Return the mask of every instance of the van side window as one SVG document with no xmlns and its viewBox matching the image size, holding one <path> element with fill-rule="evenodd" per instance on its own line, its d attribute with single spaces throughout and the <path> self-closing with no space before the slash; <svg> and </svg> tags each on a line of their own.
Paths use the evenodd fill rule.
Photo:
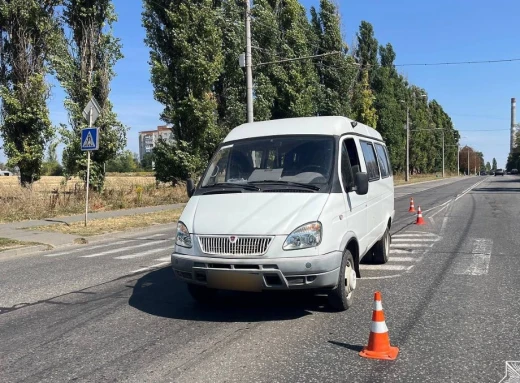
<svg viewBox="0 0 520 383">
<path fill-rule="evenodd" d="M 374 181 L 380 178 L 379 170 L 375 152 L 372 143 L 364 141 L 361 141 L 361 145 L 365 160 L 369 181 Z"/>
<path fill-rule="evenodd" d="M 347 191 L 351 189 L 354 185 L 354 175 L 360 171 L 359 159 L 354 139 L 347 139 L 343 141 L 342 148 L 341 173 L 344 186 Z"/>
<path fill-rule="evenodd" d="M 378 160 L 381 172 L 382 179 L 383 178 L 387 178 L 390 174 L 389 165 L 387 157 L 387 154 L 383 145 L 375 143 L 375 146 Z"/>
<path fill-rule="evenodd" d="M 392 168 L 389 154 L 388 149 L 389 148 L 385 147 L 386 156 L 388 164 L 388 168 L 391 176 L 392 174 L 393 176 L 393 172 Z"/>
</svg>

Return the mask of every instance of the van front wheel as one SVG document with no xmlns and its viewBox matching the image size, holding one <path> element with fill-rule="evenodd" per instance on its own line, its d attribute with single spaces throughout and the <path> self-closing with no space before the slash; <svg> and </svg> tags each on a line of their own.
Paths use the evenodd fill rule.
<svg viewBox="0 0 520 383">
<path fill-rule="evenodd" d="M 374 246 L 373 249 L 372 260 L 374 263 L 381 264 L 388 262 L 389 256 L 390 247 L 391 239 L 388 227 L 382 237 Z"/>
<path fill-rule="evenodd" d="M 329 293 L 328 297 L 330 306 L 339 311 L 347 310 L 352 304 L 353 300 L 353 293 L 356 287 L 356 274 L 354 260 L 351 253 L 347 248 L 343 255 L 342 262 L 340 268 L 337 287 Z"/>
</svg>

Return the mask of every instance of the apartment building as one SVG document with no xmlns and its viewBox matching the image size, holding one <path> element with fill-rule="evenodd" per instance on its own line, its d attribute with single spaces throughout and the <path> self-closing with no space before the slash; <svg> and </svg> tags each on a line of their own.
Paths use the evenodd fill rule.
<svg viewBox="0 0 520 383">
<path fill-rule="evenodd" d="M 171 128 L 164 126 L 158 126 L 156 130 L 144 131 L 139 132 L 139 159 L 141 162 L 146 152 L 147 153 L 150 153 L 155 146 L 156 142 L 161 138 L 167 140 L 174 137 Z"/>
</svg>

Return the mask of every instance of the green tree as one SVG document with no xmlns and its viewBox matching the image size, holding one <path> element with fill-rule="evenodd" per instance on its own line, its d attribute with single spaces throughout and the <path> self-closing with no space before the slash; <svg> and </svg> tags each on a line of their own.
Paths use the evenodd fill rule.
<svg viewBox="0 0 520 383">
<path fill-rule="evenodd" d="M 394 66 L 395 53 L 391 44 L 385 46 L 381 46 L 379 50 L 381 65 L 377 69 L 374 77 L 373 86 L 373 90 L 376 96 L 374 104 L 377 111 L 378 118 L 376 128 L 382 135 L 389 149 L 390 158 L 394 171 L 403 171 L 405 167 L 406 151 L 405 153 L 406 137 L 406 131 L 404 128 L 406 116 L 406 106 L 402 101 L 406 100 L 407 96 L 407 89 L 403 78 L 398 73 Z"/>
<path fill-rule="evenodd" d="M 377 56 L 378 58 L 378 48 L 379 48 L 377 39 L 375 38 L 373 26 L 369 23 L 365 21 L 362 21 L 357 36 L 357 47 L 354 54 L 356 61 L 360 64 L 362 69 L 367 70 L 367 69 L 371 72 L 370 80 L 372 80 L 378 65 Z"/>
<path fill-rule="evenodd" d="M 486 163 L 485 168 L 486 172 L 492 171 L 491 170 L 491 165 L 489 161 L 487 162 Z"/>
<path fill-rule="evenodd" d="M 337 7 L 331 0 L 320 0 L 320 8 L 318 13 L 313 6 L 310 10 L 313 29 L 317 39 L 313 53 L 317 55 L 325 53 L 336 52 L 341 52 L 341 54 L 322 57 L 315 60 L 316 69 L 318 74 L 319 80 L 318 109 L 317 114 L 322 116 L 335 115 L 347 116 L 350 112 L 349 107 L 349 98 L 344 96 L 349 94 L 351 84 L 357 74 L 357 70 L 353 63 L 352 58 L 347 56 L 348 46 L 343 40 L 341 33 L 341 22 Z"/>
<path fill-rule="evenodd" d="M 267 62 L 283 58 L 299 58 L 312 55 L 312 43 L 315 37 L 304 8 L 297 0 L 286 0 L 282 2 L 275 0 L 261 0 L 254 5 L 260 11 L 255 13 L 254 36 L 258 36 L 255 46 L 263 47 L 255 59 L 259 62 Z M 263 96 L 261 92 L 262 88 L 267 88 L 268 94 L 274 97 L 271 103 L 271 115 L 265 117 L 275 119 L 316 115 L 318 107 L 318 76 L 312 60 L 305 59 L 281 63 L 275 63 L 267 65 L 259 66 L 255 72 L 261 75 L 260 80 L 259 97 Z M 269 84 L 275 89 L 274 95 L 270 93 L 272 89 Z M 264 45 L 262 40 L 268 40 Z"/>
<path fill-rule="evenodd" d="M 496 170 L 497 168 L 497 162 L 495 158 L 493 158 L 492 163 L 492 170 Z"/>
<path fill-rule="evenodd" d="M 165 106 L 160 119 L 172 125 L 175 141 L 162 143 L 156 153 L 155 165 L 158 178 L 162 177 L 160 172 L 170 164 L 159 163 L 181 152 L 184 157 L 193 159 L 200 167 L 195 168 L 183 161 L 176 161 L 178 166 L 187 166 L 176 174 L 188 175 L 201 170 L 200 166 L 208 161 L 222 137 L 223 133 L 218 127 L 217 99 L 215 93 L 215 85 L 223 70 L 224 56 L 222 52 L 221 9 L 214 8 L 219 4 L 210 0 L 185 1 L 179 0 L 144 0 L 143 22 L 146 32 L 146 43 L 150 49 L 151 81 L 154 87 L 154 98 Z M 166 179 L 171 179 L 165 174 Z"/>
<path fill-rule="evenodd" d="M 136 172 L 138 171 L 139 166 L 138 162 L 134 153 L 129 150 L 125 150 L 114 158 L 110 159 L 106 164 L 105 168 L 106 172 L 115 172 L 119 173 Z"/>
<path fill-rule="evenodd" d="M 236 0 L 223 0 L 221 3 L 221 9 L 222 17 L 218 18 L 219 24 L 222 34 L 223 67 L 219 76 L 215 84 L 215 92 L 217 103 L 219 134 L 223 135 L 233 128 L 245 122 L 246 122 L 246 97 L 245 74 L 244 69 L 238 65 L 238 56 L 244 52 L 245 42 L 244 3 L 239 4 Z"/>
<path fill-rule="evenodd" d="M 369 79 L 368 70 L 364 70 L 361 83 L 359 84 L 357 93 L 354 99 L 353 111 L 354 119 L 371 127 L 376 127 L 378 118 L 376 108 L 375 110 L 374 103 L 375 97 L 373 93 L 369 83 Z"/>
<path fill-rule="evenodd" d="M 141 168 L 146 171 L 150 171 L 153 170 L 153 153 L 145 153 L 140 163 Z"/>
<path fill-rule="evenodd" d="M 105 177 L 103 167 L 104 163 L 115 157 L 125 146 L 127 129 L 119 122 L 109 99 L 110 83 L 115 75 L 114 66 L 122 57 L 120 39 L 113 37 L 113 24 L 118 20 L 111 0 L 64 0 L 64 9 L 62 19 L 64 30 L 70 30 L 70 40 L 63 35 L 53 60 L 53 65 L 58 79 L 67 94 L 65 105 L 69 115 L 70 126 L 62 125 L 60 130 L 65 146 L 63 154 L 63 164 L 67 175 L 79 175 L 86 179 L 86 154 L 81 151 L 80 138 L 81 129 L 87 127 L 88 123 L 81 114 L 83 110 L 92 96 L 97 100 L 102 110 L 100 117 L 96 120 L 96 126 L 100 128 L 100 149 L 91 153 L 90 184 L 97 189 L 102 189 Z"/>
<path fill-rule="evenodd" d="M 56 151 L 59 141 L 53 141 L 49 143 L 47 150 L 47 157 L 42 164 L 42 175 L 51 176 L 63 176 L 63 168 L 57 159 L 57 155 Z"/>
<path fill-rule="evenodd" d="M 155 169 L 156 179 L 161 182 L 168 183 L 175 185 L 179 182 L 188 179 L 198 172 L 202 168 L 203 164 L 200 156 L 192 154 L 188 143 L 184 141 L 179 141 L 175 143 L 161 139 L 160 138 L 153 150 L 153 159 L 155 163 Z"/>
<path fill-rule="evenodd" d="M 40 178 L 45 146 L 54 133 L 46 103 L 50 94 L 45 77 L 49 72 L 47 61 L 50 49 L 54 44 L 58 31 L 55 14 L 58 1 L 46 0 L 13 0 L 0 2 L 0 97 L 2 101 L 0 131 L 4 144 L 3 149 L 8 158 L 7 166 L 11 168 L 19 167 L 21 185 L 26 186 Z"/>
</svg>

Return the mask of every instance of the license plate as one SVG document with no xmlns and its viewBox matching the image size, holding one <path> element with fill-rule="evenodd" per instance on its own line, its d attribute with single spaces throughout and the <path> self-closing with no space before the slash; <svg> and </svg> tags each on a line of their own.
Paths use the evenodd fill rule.
<svg viewBox="0 0 520 383">
<path fill-rule="evenodd" d="M 225 290 L 245 291 L 260 292 L 263 286 L 263 277 L 258 273 L 248 273 L 223 270 L 207 270 L 206 273 L 208 287 Z"/>
</svg>

